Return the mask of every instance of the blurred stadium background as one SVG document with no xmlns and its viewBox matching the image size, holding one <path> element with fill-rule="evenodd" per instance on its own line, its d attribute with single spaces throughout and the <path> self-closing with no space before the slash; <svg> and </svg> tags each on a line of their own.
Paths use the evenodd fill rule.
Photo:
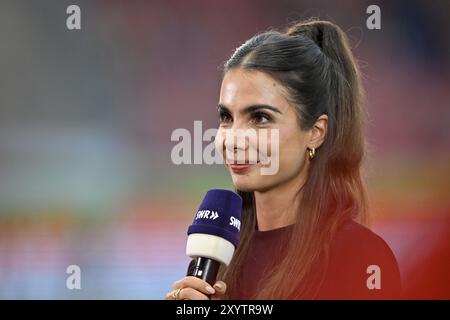
<svg viewBox="0 0 450 320">
<path fill-rule="evenodd" d="M 233 188 L 228 175 L 220 165 L 175 165 L 170 161 L 171 133 L 176 128 L 193 129 L 193 120 L 202 120 L 204 129 L 217 127 L 217 116 L 215 111 L 221 80 L 220 66 L 238 45 L 259 31 L 282 27 L 288 22 L 313 16 L 333 20 L 347 31 L 362 69 L 368 98 L 370 151 L 366 168 L 373 215 L 373 229 L 385 238 L 396 254 L 408 298 L 450 298 L 450 169 L 450 21 L 448 1 L 327 1 L 321 0 L 237 1 L 45 1 L 1 0 L 0 8 L 0 299 L 161 299 L 174 281 L 185 275 L 188 260 L 185 255 L 186 230 L 204 193 L 212 187 Z M 82 272 L 82 290 L 66 290 L 66 267 L 72 264 L 80 265 Z M 82 31 L 66 30 L 67 6 L 75 3 L 81 7 Z M 381 6 L 382 30 L 366 29 L 366 9 L 371 3 Z"/>
</svg>

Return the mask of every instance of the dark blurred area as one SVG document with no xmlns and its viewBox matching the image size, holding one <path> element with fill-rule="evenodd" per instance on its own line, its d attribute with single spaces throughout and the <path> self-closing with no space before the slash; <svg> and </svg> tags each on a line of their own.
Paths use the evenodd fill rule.
<svg viewBox="0 0 450 320">
<path fill-rule="evenodd" d="M 178 127 L 193 131 L 194 120 L 203 120 L 203 130 L 216 127 L 218 122 L 216 109 L 221 81 L 221 66 L 234 49 L 256 33 L 271 28 L 281 29 L 293 20 L 317 17 L 336 22 L 348 35 L 363 74 L 368 103 L 367 129 L 369 148 L 365 170 L 369 187 L 374 230 L 389 243 L 399 261 L 406 298 L 423 299 L 450 299 L 450 102 L 450 3 L 446 1 L 377 1 L 381 11 L 381 30 L 368 30 L 366 26 L 368 1 L 236 1 L 75 1 L 81 9 L 81 30 L 68 30 L 66 9 L 72 1 L 45 1 L 3 0 L 0 7 L 0 299 L 161 299 L 173 282 L 184 275 L 188 262 L 185 252 L 186 230 L 203 195 L 210 188 L 232 188 L 231 180 L 221 165 L 174 165 L 171 160 L 171 133 Z M 74 263 L 82 269 L 82 290 L 67 290 L 66 285 L 66 268 Z"/>
</svg>

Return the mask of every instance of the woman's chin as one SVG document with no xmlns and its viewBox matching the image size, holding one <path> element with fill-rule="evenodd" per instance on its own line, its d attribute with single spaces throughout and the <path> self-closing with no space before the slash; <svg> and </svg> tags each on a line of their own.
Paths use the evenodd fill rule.
<svg viewBox="0 0 450 320">
<path fill-rule="evenodd" d="M 233 184 L 236 189 L 242 191 L 246 192 L 250 192 L 258 190 L 258 184 L 254 177 L 244 176 L 236 175 L 238 176 L 233 175 L 232 178 Z"/>
<path fill-rule="evenodd" d="M 252 187 L 252 183 L 246 179 L 241 177 L 235 177 L 233 176 L 232 178 L 234 187 L 238 190 L 242 191 L 247 192 L 253 191 Z M 245 181 L 246 180 L 248 181 Z"/>
</svg>

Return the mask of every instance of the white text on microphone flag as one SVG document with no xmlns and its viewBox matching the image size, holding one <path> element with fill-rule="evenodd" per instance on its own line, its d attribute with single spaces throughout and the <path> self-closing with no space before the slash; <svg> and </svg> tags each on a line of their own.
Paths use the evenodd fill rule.
<svg viewBox="0 0 450 320">
<path fill-rule="evenodd" d="M 200 210 L 199 212 L 198 210 L 195 220 L 203 218 L 203 219 L 207 219 L 214 220 L 218 218 L 219 216 L 218 212 L 216 211 L 204 210 Z"/>
</svg>

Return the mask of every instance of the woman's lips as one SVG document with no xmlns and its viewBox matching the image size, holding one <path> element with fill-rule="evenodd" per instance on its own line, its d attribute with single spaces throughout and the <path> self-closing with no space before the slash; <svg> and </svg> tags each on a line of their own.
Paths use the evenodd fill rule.
<svg viewBox="0 0 450 320">
<path fill-rule="evenodd" d="M 231 170 L 235 173 L 243 173 L 247 171 L 253 166 L 256 164 L 246 163 L 242 164 L 238 164 L 234 163 L 235 164 L 230 164 L 230 166 Z"/>
</svg>

